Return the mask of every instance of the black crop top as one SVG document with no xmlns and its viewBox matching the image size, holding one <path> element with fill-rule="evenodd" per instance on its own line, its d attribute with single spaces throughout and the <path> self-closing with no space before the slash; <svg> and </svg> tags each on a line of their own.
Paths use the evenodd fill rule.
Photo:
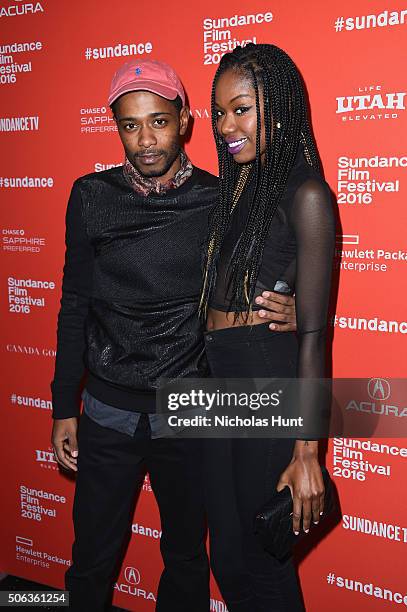
<svg viewBox="0 0 407 612">
<path fill-rule="evenodd" d="M 329 288 L 332 254 L 334 242 L 334 222 L 329 188 L 323 179 L 305 160 L 301 145 L 280 203 L 272 220 L 266 241 L 251 310 L 258 310 L 263 307 L 254 301 L 264 290 L 272 288 L 278 292 L 291 295 L 296 291 L 297 277 L 297 257 L 300 252 L 304 255 L 303 274 L 310 276 L 319 272 L 318 289 L 324 295 Z M 223 242 L 217 268 L 217 282 L 209 304 L 212 308 L 222 311 L 240 312 L 241 308 L 231 300 L 231 292 L 229 266 L 234 252 L 238 245 L 247 218 L 249 205 L 254 187 L 252 180 L 239 199 L 231 215 L 229 228 Z"/>
<path fill-rule="evenodd" d="M 299 346 L 297 376 L 301 378 L 323 378 L 325 374 L 325 336 L 335 238 L 335 223 L 330 189 L 320 175 L 307 163 L 301 145 L 288 180 L 281 202 L 271 223 L 256 287 L 255 298 L 266 288 L 284 292 L 295 292 L 297 327 Z M 228 265 L 233 251 L 243 229 L 248 210 L 249 194 L 243 193 L 231 215 L 230 227 L 223 243 L 218 265 L 217 283 L 210 303 L 211 308 L 228 311 L 229 300 L 226 294 Z M 253 311 L 262 307 L 253 304 Z"/>
</svg>

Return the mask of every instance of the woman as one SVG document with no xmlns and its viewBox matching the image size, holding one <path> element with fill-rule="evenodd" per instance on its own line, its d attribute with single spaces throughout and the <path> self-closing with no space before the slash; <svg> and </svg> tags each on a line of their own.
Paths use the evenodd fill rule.
<svg viewBox="0 0 407 612">
<path fill-rule="evenodd" d="M 249 45 L 224 55 L 214 78 L 212 97 L 213 126 L 219 161 L 220 198 L 211 220 L 204 284 L 201 301 L 201 313 L 207 317 L 206 348 L 212 377 L 283 377 L 324 378 L 325 336 L 335 229 L 330 192 L 320 173 L 318 155 L 308 119 L 305 95 L 300 75 L 289 56 L 274 45 Z M 205 468 L 212 569 L 230 611 L 294 611 L 304 609 L 292 560 L 280 563 L 265 552 L 253 531 L 253 515 L 275 491 L 289 485 L 294 502 L 293 529 L 298 534 L 301 520 L 304 531 L 308 531 L 311 519 L 317 523 L 323 510 L 324 487 L 318 457 L 318 441 L 279 439 L 208 440 L 206 444 Z M 271 333 L 257 313 L 261 306 L 256 299 L 266 286 L 282 292 L 295 293 L 298 333 Z"/>
</svg>

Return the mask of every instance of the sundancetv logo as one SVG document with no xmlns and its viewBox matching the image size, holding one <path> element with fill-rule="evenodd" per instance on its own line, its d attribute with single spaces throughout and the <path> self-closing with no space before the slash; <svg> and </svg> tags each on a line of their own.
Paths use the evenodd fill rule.
<svg viewBox="0 0 407 612">
<path fill-rule="evenodd" d="M 383 538 L 395 542 L 407 543 L 407 527 L 375 520 L 364 517 L 349 515 L 344 514 L 342 518 L 342 528 L 348 530 L 361 533 L 366 535 Z"/>
<path fill-rule="evenodd" d="M 0 117 L 0 132 L 16 132 L 35 131 L 39 131 L 39 116 L 22 116 L 18 117 Z"/>
<path fill-rule="evenodd" d="M 337 104 L 336 113 L 342 122 L 353 121 L 390 120 L 399 118 L 401 113 L 406 107 L 406 92 L 391 90 L 386 90 L 380 85 L 360 86 L 354 95 L 340 96 L 336 98 Z"/>
</svg>

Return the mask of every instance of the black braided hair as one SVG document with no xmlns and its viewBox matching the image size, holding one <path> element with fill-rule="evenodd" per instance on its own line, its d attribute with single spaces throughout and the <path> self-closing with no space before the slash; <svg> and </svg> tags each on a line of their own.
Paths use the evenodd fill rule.
<svg viewBox="0 0 407 612">
<path fill-rule="evenodd" d="M 228 228 L 234 192 L 241 168 L 228 151 L 225 141 L 217 132 L 217 118 L 215 108 L 215 90 L 219 76 L 228 70 L 233 70 L 245 77 L 249 76 L 255 91 L 257 116 L 256 159 L 253 165 L 255 188 L 243 234 L 230 263 L 231 308 L 234 303 L 240 312 L 246 312 L 246 320 L 250 312 L 265 242 L 271 221 L 279 204 L 296 157 L 300 141 L 303 145 L 306 160 L 317 172 L 321 172 L 320 162 L 309 121 L 305 89 L 299 72 L 291 58 L 282 50 L 275 45 L 250 43 L 243 47 L 237 46 L 234 51 L 223 56 L 214 78 L 211 97 L 212 127 L 217 149 L 219 168 L 219 199 L 210 219 L 208 251 L 205 261 L 205 274 L 200 306 L 201 316 L 205 317 L 208 304 L 216 282 L 216 267 L 223 240 Z M 261 128 L 260 105 L 261 96 L 263 100 L 264 112 L 263 117 L 265 132 L 265 156 L 262 164 L 260 157 L 260 138 Z"/>
</svg>

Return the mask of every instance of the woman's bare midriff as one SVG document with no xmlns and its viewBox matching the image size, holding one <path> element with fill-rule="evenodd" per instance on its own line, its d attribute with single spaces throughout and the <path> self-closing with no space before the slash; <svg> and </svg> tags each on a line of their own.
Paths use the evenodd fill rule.
<svg viewBox="0 0 407 612">
<path fill-rule="evenodd" d="M 262 324 L 267 323 L 266 319 L 260 317 L 256 311 L 252 312 L 246 321 L 245 313 L 234 322 L 234 312 L 226 313 L 209 307 L 207 319 L 207 330 L 212 331 L 238 326 L 242 326 Z"/>
</svg>

